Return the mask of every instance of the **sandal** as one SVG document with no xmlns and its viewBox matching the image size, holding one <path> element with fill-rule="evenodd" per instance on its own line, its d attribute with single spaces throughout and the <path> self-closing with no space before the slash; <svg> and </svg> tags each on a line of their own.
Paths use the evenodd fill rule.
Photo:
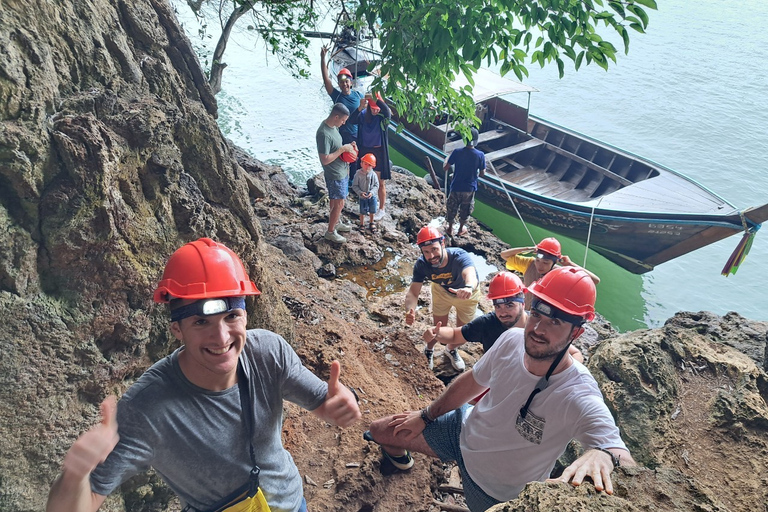
<svg viewBox="0 0 768 512">
<path fill-rule="evenodd" d="M 371 233 L 377 233 L 378 231 L 378 230 L 377 226 L 373 223 L 371 223 L 368 228 Z"/>
</svg>

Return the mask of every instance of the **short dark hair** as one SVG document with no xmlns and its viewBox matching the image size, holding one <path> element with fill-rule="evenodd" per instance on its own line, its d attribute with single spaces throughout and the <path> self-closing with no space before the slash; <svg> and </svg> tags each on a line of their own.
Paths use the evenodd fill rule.
<svg viewBox="0 0 768 512">
<path fill-rule="evenodd" d="M 331 116 L 336 115 L 343 116 L 347 116 L 347 118 L 350 114 L 349 110 L 344 104 L 340 103 L 335 103 L 332 108 L 331 112 Z"/>
</svg>

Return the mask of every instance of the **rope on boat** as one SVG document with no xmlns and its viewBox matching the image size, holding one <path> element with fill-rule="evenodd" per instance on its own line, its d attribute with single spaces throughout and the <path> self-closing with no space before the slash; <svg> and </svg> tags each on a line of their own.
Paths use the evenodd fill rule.
<svg viewBox="0 0 768 512">
<path fill-rule="evenodd" d="M 726 277 L 732 274 L 736 274 L 739 267 L 746 257 L 750 250 L 757 230 L 760 226 L 750 228 L 747 223 L 747 220 L 742 210 L 739 214 L 744 230 L 743 236 L 730 256 L 720 274 Z"/>
<path fill-rule="evenodd" d="M 594 214 L 596 209 L 600 204 L 603 198 L 602 196 L 596 205 L 593 206 L 591 212 L 588 232 L 586 241 L 584 258 L 582 266 L 586 269 L 586 265 L 591 236 L 591 233 L 593 225 Z"/>
<path fill-rule="evenodd" d="M 513 207 L 518 217 L 526 231 L 531 241 L 533 246 L 537 245 L 531 233 L 528 228 L 512 198 L 505 185 L 504 186 L 504 181 L 499 174 L 491 161 L 488 161 L 487 164 L 491 169 L 496 176 L 500 183 L 506 195 Z"/>
</svg>

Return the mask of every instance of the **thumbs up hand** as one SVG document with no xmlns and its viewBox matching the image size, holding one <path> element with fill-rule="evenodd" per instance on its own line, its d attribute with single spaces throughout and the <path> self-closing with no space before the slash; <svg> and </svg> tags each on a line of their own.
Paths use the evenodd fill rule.
<svg viewBox="0 0 768 512">
<path fill-rule="evenodd" d="M 104 461 L 114 448 L 119 440 L 117 418 L 117 403 L 114 396 L 109 396 L 101 404 L 102 421 L 80 436 L 68 451 L 63 462 L 64 473 L 69 477 L 80 479 L 86 478 L 96 467 L 100 463 Z"/>
<path fill-rule="evenodd" d="M 350 389 L 340 383 L 339 379 L 340 375 L 340 363 L 335 359 L 331 365 L 326 398 L 322 405 L 313 411 L 319 417 L 329 422 L 341 427 L 349 427 L 362 417 L 358 406 L 356 398 Z"/>
</svg>

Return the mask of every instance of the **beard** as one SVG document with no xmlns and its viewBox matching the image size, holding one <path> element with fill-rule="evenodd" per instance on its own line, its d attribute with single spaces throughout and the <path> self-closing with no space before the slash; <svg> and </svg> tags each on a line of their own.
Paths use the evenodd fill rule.
<svg viewBox="0 0 768 512">
<path fill-rule="evenodd" d="M 521 308 L 517 315 L 510 317 L 505 317 L 504 319 L 497 317 L 503 326 L 508 329 L 514 327 L 520 319 L 522 315 L 522 308 Z"/>
<path fill-rule="evenodd" d="M 556 356 L 570 345 L 570 340 L 564 345 L 560 344 L 556 345 L 548 339 L 537 336 L 532 333 L 525 333 L 525 352 L 532 359 L 540 361 L 554 360 Z"/>
</svg>

